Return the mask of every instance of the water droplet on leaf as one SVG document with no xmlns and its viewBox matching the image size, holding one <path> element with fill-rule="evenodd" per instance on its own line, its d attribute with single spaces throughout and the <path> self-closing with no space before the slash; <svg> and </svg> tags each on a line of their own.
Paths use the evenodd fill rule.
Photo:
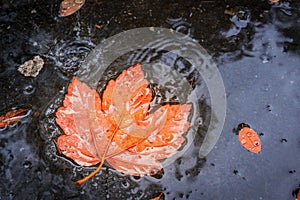
<svg viewBox="0 0 300 200">
<path fill-rule="evenodd" d="M 242 144 L 245 144 L 246 142 L 245 138 L 244 140 L 243 138 L 241 141 Z"/>
</svg>

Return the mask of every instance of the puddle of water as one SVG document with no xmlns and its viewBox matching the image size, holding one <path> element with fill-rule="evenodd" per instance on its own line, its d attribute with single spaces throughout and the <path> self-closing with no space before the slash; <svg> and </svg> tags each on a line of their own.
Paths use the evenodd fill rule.
<svg viewBox="0 0 300 200">
<path fill-rule="evenodd" d="M 109 79 L 114 79 L 131 63 L 141 62 L 147 79 L 150 83 L 150 87 L 155 95 L 151 103 L 154 108 L 165 103 L 193 103 L 193 113 L 191 116 L 191 127 L 186 136 L 188 145 L 192 148 L 191 152 L 199 152 L 199 148 L 204 137 L 209 123 L 209 94 L 203 81 L 198 72 L 198 79 L 193 75 L 197 73 L 195 69 L 193 70 L 188 62 L 186 62 L 175 54 L 171 54 L 168 52 L 142 51 L 131 52 L 116 60 L 103 74 L 99 79 L 97 90 L 101 95 Z M 137 179 L 133 179 L 129 176 L 122 175 L 114 170 L 106 166 L 106 170 L 102 169 L 101 173 L 96 175 L 88 184 L 84 185 L 84 191 L 90 192 L 96 189 L 105 190 L 104 193 L 109 195 L 109 199 L 122 198 L 146 199 L 154 194 L 159 193 L 163 189 L 160 183 L 165 180 L 164 176 L 145 177 Z M 80 177 L 88 175 L 95 168 L 85 167 L 79 167 L 71 161 L 58 153 L 53 142 L 59 135 L 63 134 L 55 122 L 55 115 L 56 109 L 62 105 L 62 101 L 64 97 L 64 92 L 58 95 L 42 114 L 41 123 L 42 128 L 41 131 L 42 138 L 46 141 L 45 155 L 47 163 L 51 163 L 51 168 L 55 171 L 60 171 L 66 167 L 68 171 L 63 174 L 67 179 L 76 180 Z M 183 166 L 177 173 L 179 175 L 181 170 L 186 170 L 186 174 L 192 177 L 200 172 L 200 168 L 205 160 L 194 159 L 182 153 L 182 157 L 176 157 L 179 159 L 185 159 L 187 163 L 190 162 L 193 164 Z M 196 99 L 192 95 L 197 88 L 197 95 Z M 166 162 L 165 168 L 169 165 L 174 165 L 173 161 L 170 163 Z M 142 63 L 146 61 L 152 61 L 151 65 Z M 118 186 L 115 181 L 123 183 Z M 136 56 L 138 60 L 133 60 Z M 176 69 L 179 71 L 174 71 L 171 69 Z M 201 111 L 198 109 L 201 105 Z M 156 63 L 152 62 L 156 59 Z M 163 62 L 168 65 L 162 64 Z M 124 183 L 126 187 L 123 187 Z"/>
</svg>

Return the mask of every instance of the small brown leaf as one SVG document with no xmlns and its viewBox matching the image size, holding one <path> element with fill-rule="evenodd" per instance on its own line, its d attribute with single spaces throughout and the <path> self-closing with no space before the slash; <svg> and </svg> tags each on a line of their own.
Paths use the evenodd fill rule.
<svg viewBox="0 0 300 200">
<path fill-rule="evenodd" d="M 84 5 L 85 1 L 86 0 L 66 0 L 62 1 L 62 2 L 60 6 L 61 7 L 59 13 L 60 15 L 64 17 L 67 16 L 71 15 L 77 11 Z"/>
</svg>

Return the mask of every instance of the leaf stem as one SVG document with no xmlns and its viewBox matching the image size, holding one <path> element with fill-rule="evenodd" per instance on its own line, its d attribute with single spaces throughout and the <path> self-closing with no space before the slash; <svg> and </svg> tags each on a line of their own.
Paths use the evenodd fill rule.
<svg viewBox="0 0 300 200">
<path fill-rule="evenodd" d="M 105 159 L 105 158 L 103 155 L 101 162 L 97 168 L 96 170 L 95 170 L 90 174 L 84 178 L 77 181 L 76 180 L 76 184 L 79 184 L 80 185 L 87 181 L 95 175 L 100 171 L 104 163 Z"/>
</svg>

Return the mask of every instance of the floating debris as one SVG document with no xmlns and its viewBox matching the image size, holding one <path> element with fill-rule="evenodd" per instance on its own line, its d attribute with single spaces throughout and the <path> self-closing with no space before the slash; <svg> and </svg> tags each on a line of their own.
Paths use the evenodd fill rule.
<svg viewBox="0 0 300 200">
<path fill-rule="evenodd" d="M 35 56 L 32 60 L 27 61 L 23 64 L 19 66 L 18 71 L 24 75 L 25 76 L 29 76 L 36 77 L 39 73 L 41 69 L 42 69 L 44 64 L 44 60 L 39 56 Z"/>
<path fill-rule="evenodd" d="M 59 11 L 60 16 L 64 17 L 67 16 L 71 15 L 75 13 L 77 11 L 85 4 L 85 0 L 64 0 L 63 2 L 62 0 L 60 7 L 61 7 Z"/>
<path fill-rule="evenodd" d="M 100 29 L 104 26 L 97 24 L 94 26 L 98 29 Z"/>
<path fill-rule="evenodd" d="M 233 16 L 238 14 L 240 10 L 238 7 L 233 7 L 235 8 L 229 8 L 224 11 L 224 14 L 228 15 Z"/>
<path fill-rule="evenodd" d="M 3 128 L 7 126 L 12 125 L 17 123 L 28 114 L 27 109 L 19 109 L 17 110 L 12 110 L 1 116 L 0 117 L 0 128 Z"/>
<path fill-rule="evenodd" d="M 159 196 L 156 197 L 151 199 L 152 200 L 160 200 L 163 194 L 162 191 L 159 195 Z"/>
<path fill-rule="evenodd" d="M 238 138 L 242 146 L 244 147 L 251 152 L 255 153 L 259 153 L 261 150 L 261 146 L 259 137 L 257 133 L 253 130 L 247 127 L 243 127 L 239 132 Z"/>
</svg>

